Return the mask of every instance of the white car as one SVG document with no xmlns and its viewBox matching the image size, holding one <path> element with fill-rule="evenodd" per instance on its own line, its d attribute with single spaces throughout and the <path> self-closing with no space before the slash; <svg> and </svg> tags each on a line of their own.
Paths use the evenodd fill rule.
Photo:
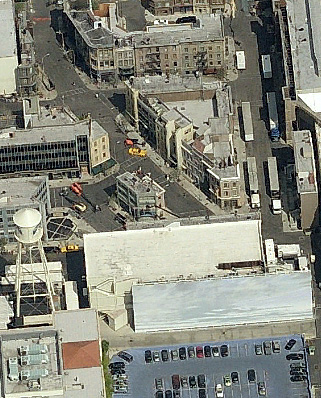
<svg viewBox="0 0 321 398">
<path fill-rule="evenodd" d="M 218 398 L 224 398 L 223 388 L 222 384 L 216 384 L 215 390 L 216 396 Z"/>
</svg>

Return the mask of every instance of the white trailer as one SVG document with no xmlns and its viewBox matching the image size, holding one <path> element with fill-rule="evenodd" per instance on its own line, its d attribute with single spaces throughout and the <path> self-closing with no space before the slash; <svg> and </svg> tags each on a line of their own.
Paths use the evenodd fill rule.
<svg viewBox="0 0 321 398">
<path fill-rule="evenodd" d="M 275 265 L 277 261 L 276 260 L 275 247 L 274 240 L 272 239 L 266 239 L 265 242 L 265 246 L 266 264 L 268 266 Z"/>
<path fill-rule="evenodd" d="M 242 102 L 242 108 L 243 124 L 245 136 L 245 141 L 253 141 L 254 139 L 253 126 L 251 110 L 250 102 Z"/>
<path fill-rule="evenodd" d="M 249 185 L 250 191 L 251 207 L 254 208 L 261 208 L 258 180 L 257 168 L 256 161 L 255 157 L 248 157 L 247 160 L 248 167 Z"/>
<path fill-rule="evenodd" d="M 266 79 L 272 78 L 272 71 L 271 60 L 270 55 L 263 55 L 261 56 L 262 64 L 263 77 Z"/>
<path fill-rule="evenodd" d="M 236 51 L 236 65 L 238 70 L 244 70 L 246 69 L 245 58 L 245 52 L 243 51 Z"/>
</svg>

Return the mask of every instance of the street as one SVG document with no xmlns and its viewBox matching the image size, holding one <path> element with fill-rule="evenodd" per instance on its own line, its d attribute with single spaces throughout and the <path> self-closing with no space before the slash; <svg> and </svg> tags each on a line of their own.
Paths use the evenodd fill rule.
<svg viewBox="0 0 321 398">
<path fill-rule="evenodd" d="M 105 90 L 90 90 L 79 76 L 74 67 L 66 57 L 56 41 L 54 30 L 50 26 L 50 11 L 41 0 L 34 0 L 33 5 L 35 11 L 34 18 L 34 35 L 37 59 L 43 59 L 45 72 L 54 83 L 58 94 L 57 98 L 50 103 L 54 105 L 67 105 L 79 118 L 90 113 L 93 119 L 99 122 L 109 134 L 111 155 L 120 165 L 120 170 L 117 175 L 126 171 L 134 171 L 141 167 L 143 173 L 151 173 L 151 177 L 157 181 L 165 180 L 163 171 L 149 158 L 130 157 L 123 143 L 125 136 L 115 124 L 114 120 L 119 111 L 124 111 L 124 96 L 122 90 L 113 89 Z M 92 202 L 102 207 L 102 212 L 94 213 L 91 208 L 83 215 L 97 231 L 119 230 L 120 226 L 114 219 L 114 215 L 107 205 L 110 196 L 113 192 L 115 183 L 115 176 L 96 184 L 86 186 L 86 194 Z M 186 216 L 208 215 L 208 210 L 177 183 L 163 183 L 166 190 L 166 206 L 173 212 L 181 217 Z M 57 206 L 54 201 L 53 206 Z"/>
</svg>

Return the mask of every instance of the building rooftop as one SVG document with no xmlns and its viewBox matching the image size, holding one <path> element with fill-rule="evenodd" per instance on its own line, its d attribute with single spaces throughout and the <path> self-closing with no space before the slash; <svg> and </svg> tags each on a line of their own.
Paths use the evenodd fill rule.
<svg viewBox="0 0 321 398">
<path fill-rule="evenodd" d="M 293 131 L 293 145 L 295 161 L 297 184 L 298 192 L 301 194 L 315 192 L 318 190 L 317 185 L 317 179 L 315 166 L 313 146 L 312 141 L 311 132 L 307 130 L 300 131 Z"/>
<path fill-rule="evenodd" d="M 96 367 L 100 366 L 100 349 L 98 339 L 93 341 L 85 341 L 65 343 L 62 344 L 62 350 L 64 366 L 64 369 L 70 369 L 87 368 Z"/>
<path fill-rule="evenodd" d="M 112 32 L 108 30 L 103 27 L 99 27 L 95 29 L 89 21 L 88 11 L 77 11 L 73 10 L 67 14 L 77 30 L 81 35 L 84 40 L 89 47 L 100 48 L 104 48 L 108 47 L 112 48 L 114 44 L 114 38 Z"/>
<path fill-rule="evenodd" d="M 14 128 L 3 129 L 0 133 L 0 147 L 14 145 L 34 144 L 42 142 L 49 142 L 70 141 L 74 140 L 77 136 L 84 135 L 88 136 L 90 128 L 88 123 L 91 123 L 87 120 L 69 125 L 53 126 L 46 126 L 36 127 L 31 129 L 21 130 Z M 106 134 L 106 132 L 96 121 L 92 121 L 92 137 L 95 139 Z"/>
<path fill-rule="evenodd" d="M 143 285 L 133 285 L 133 302 L 135 318 L 135 332 L 146 332 L 192 328 L 218 327 L 235 325 L 313 319 L 313 305 L 311 283 L 311 272 L 296 272 L 286 274 L 268 274 L 194 281 L 185 281 L 173 283 L 163 283 Z"/>
<path fill-rule="evenodd" d="M 0 0 L 0 35 L 1 39 L 0 54 L 0 58 L 12 57 L 17 55 L 16 29 L 14 19 L 14 4 L 12 0 Z"/>
<path fill-rule="evenodd" d="M 186 277 L 202 277 L 214 274 L 225 274 L 227 270 L 219 269 L 220 264 L 231 263 L 247 263 L 254 262 L 259 263 L 263 260 L 261 248 L 261 220 L 246 220 L 238 221 L 234 217 L 235 221 L 220 223 L 197 225 L 181 226 L 178 221 L 165 227 L 148 229 L 98 233 L 84 235 L 84 247 L 87 279 L 88 285 L 97 286 L 107 280 L 116 280 L 137 279 L 143 281 L 151 281 L 171 279 L 177 279 L 180 275 Z M 233 249 L 226 251 L 226 246 Z"/>
<path fill-rule="evenodd" d="M 125 185 L 130 189 L 134 191 L 138 194 L 150 193 L 154 193 L 156 195 L 162 195 L 165 191 L 163 188 L 149 177 L 145 175 L 146 176 L 140 176 L 139 174 L 133 173 L 127 171 L 121 175 L 117 176 L 117 180 L 124 185 Z"/>
<path fill-rule="evenodd" d="M 55 325 L 59 332 L 62 338 L 64 343 L 84 341 L 91 341 L 99 339 L 99 335 L 97 323 L 97 315 L 95 310 L 91 309 L 84 309 L 80 310 L 63 311 L 55 312 Z M 75 327 L 76 323 L 79 327 Z"/>
<path fill-rule="evenodd" d="M 47 181 L 47 177 L 41 176 L 37 176 L 35 177 L 9 178 L 0 180 L 0 208 L 3 208 L 21 206 L 28 207 L 28 204 L 33 204 L 37 202 L 36 198 L 38 191 L 39 186 Z"/>
<path fill-rule="evenodd" d="M 314 0 L 304 1 L 300 0 L 287 0 L 286 5 L 288 16 L 289 32 L 292 51 L 292 55 L 295 78 L 296 90 L 310 90 L 321 88 L 321 36 L 320 13 L 320 0 Z"/>
<path fill-rule="evenodd" d="M 146 95 L 150 94 L 155 95 L 164 93 L 177 92 L 185 92 L 199 90 L 203 87 L 203 90 L 216 90 L 222 86 L 222 82 L 217 82 L 205 83 L 199 78 L 192 76 L 186 77 L 182 77 L 174 75 L 170 75 L 169 77 L 157 75 L 153 76 L 137 77 L 132 78 L 127 82 L 128 86 L 140 91 L 141 93 Z"/>
</svg>

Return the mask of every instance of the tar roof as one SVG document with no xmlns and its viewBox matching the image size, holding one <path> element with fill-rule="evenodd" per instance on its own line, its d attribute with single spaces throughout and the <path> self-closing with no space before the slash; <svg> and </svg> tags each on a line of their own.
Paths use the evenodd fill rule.
<svg viewBox="0 0 321 398">
<path fill-rule="evenodd" d="M 69 343 L 62 343 L 63 365 L 64 369 L 72 369 L 83 368 L 100 367 L 100 349 L 98 340 L 92 341 L 84 341 Z M 73 326 L 76 327 L 76 325 Z"/>
<path fill-rule="evenodd" d="M 12 0 L 0 0 L 0 35 L 1 39 L 0 52 L 0 58 L 11 57 L 16 55 L 17 51 L 16 36 L 15 32 L 14 13 L 13 3 Z"/>
<path fill-rule="evenodd" d="M 99 233 L 84 235 L 84 245 L 86 264 L 86 269 L 88 284 L 97 286 L 101 282 L 114 277 L 118 280 L 139 278 L 144 281 L 150 281 L 157 280 L 163 277 L 168 278 L 176 278 L 180 275 L 188 276 L 191 274 L 195 276 L 201 276 L 218 273 L 217 266 L 221 263 L 262 261 L 261 242 L 261 220 L 248 220 L 201 225 L 180 226 L 178 222 L 163 228 Z M 228 246 L 232 250 L 225 250 Z"/>
</svg>

